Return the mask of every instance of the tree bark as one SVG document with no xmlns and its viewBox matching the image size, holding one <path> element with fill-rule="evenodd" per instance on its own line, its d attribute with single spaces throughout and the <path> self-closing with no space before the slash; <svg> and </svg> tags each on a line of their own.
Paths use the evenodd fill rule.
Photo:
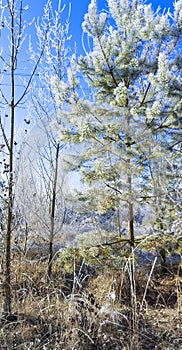
<svg viewBox="0 0 182 350">
<path fill-rule="evenodd" d="M 131 250 L 134 246 L 134 238 L 135 240 L 134 233 L 134 219 L 132 196 L 132 183 L 131 164 L 130 155 L 131 154 L 127 155 L 127 176 L 126 180 L 127 184 L 128 200 L 128 237 L 130 242 L 131 248 Z M 131 147 L 130 128 L 130 115 L 126 116 L 127 129 L 126 138 L 126 149 L 128 153 L 131 153 Z"/>
<path fill-rule="evenodd" d="M 14 140 L 14 132 L 15 110 L 15 22 L 15 5 L 14 0 L 12 0 L 11 9 L 9 8 L 11 15 L 11 49 L 10 68 L 11 90 L 10 115 L 10 139 L 8 148 L 9 154 L 9 168 L 8 191 L 8 205 L 7 224 L 6 229 L 5 250 L 6 254 L 5 255 L 6 259 L 5 264 L 5 269 L 4 292 L 4 297 L 3 312 L 2 314 L 5 319 L 9 315 L 11 315 L 11 236 L 12 230 L 13 208 L 13 162 Z"/>
<path fill-rule="evenodd" d="M 51 209 L 51 229 L 50 233 L 49 250 L 48 268 L 47 273 L 48 279 L 52 278 L 51 277 L 52 271 L 53 253 L 53 243 L 54 235 L 55 217 L 56 199 L 56 189 L 57 185 L 58 169 L 59 153 L 60 145 L 58 141 L 56 151 L 55 167 L 54 171 L 53 188 L 52 192 Z"/>
</svg>

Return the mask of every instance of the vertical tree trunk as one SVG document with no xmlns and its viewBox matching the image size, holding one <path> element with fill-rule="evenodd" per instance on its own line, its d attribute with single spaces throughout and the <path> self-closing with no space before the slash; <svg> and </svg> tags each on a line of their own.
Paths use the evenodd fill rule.
<svg viewBox="0 0 182 350">
<path fill-rule="evenodd" d="M 14 0 L 12 0 L 11 9 L 11 49 L 10 68 L 11 90 L 10 114 L 10 139 L 8 148 L 9 156 L 9 168 L 8 191 L 8 203 L 7 224 L 6 229 L 5 250 L 6 254 L 5 255 L 6 259 L 5 264 L 5 270 L 4 291 L 4 298 L 3 311 L 2 316 L 6 319 L 8 315 L 11 315 L 11 236 L 12 230 L 13 208 L 13 167 L 14 133 L 15 108 L 15 78 L 14 74 L 15 68 L 15 42 L 14 23 L 15 19 L 14 10 Z"/>
<path fill-rule="evenodd" d="M 27 248 L 28 238 L 29 230 L 28 225 L 26 220 L 25 225 L 25 237 L 24 248 L 23 251 L 25 256 L 27 252 L 27 250 L 28 246 Z"/>
<path fill-rule="evenodd" d="M 134 246 L 135 235 L 134 234 L 134 224 L 133 213 L 134 215 L 133 210 L 133 204 L 130 199 L 128 203 L 128 235 L 130 242 L 131 248 L 135 247 Z M 131 193 L 131 176 L 129 176 L 127 181 L 130 189 L 130 195 Z"/>
<path fill-rule="evenodd" d="M 128 196 L 128 237 L 130 242 L 131 250 L 134 246 L 134 238 L 135 240 L 134 233 L 134 215 L 133 211 L 132 192 L 132 183 L 131 166 L 130 155 L 131 151 L 131 147 L 130 126 L 130 115 L 126 116 L 127 129 L 126 138 L 126 144 L 127 150 L 129 154 L 127 156 L 127 179 L 126 177 Z"/>
<path fill-rule="evenodd" d="M 55 164 L 54 173 L 52 194 L 51 207 L 51 228 L 50 232 L 49 249 L 49 254 L 48 265 L 47 274 L 49 280 L 51 277 L 52 271 L 53 253 L 53 243 L 54 235 L 55 217 L 56 199 L 56 192 L 57 182 L 58 172 L 58 168 L 59 152 L 60 146 L 59 142 L 57 143 L 56 154 Z"/>
<path fill-rule="evenodd" d="M 11 314 L 11 238 L 12 226 L 12 222 L 13 214 L 12 216 L 13 204 L 13 144 L 10 148 L 9 153 L 10 151 L 9 160 L 9 173 L 8 194 L 8 204 L 7 225 L 6 230 L 5 251 L 6 251 L 5 258 L 6 258 L 5 263 L 5 273 L 4 292 L 4 300 L 3 311 L 3 315 L 6 319 L 6 316 Z M 11 114 L 14 115 L 14 111 L 11 107 Z M 13 141 L 13 134 L 11 138 Z M 12 121 L 13 121 L 14 117 L 13 115 Z M 10 142 L 11 146 L 12 142 Z"/>
</svg>

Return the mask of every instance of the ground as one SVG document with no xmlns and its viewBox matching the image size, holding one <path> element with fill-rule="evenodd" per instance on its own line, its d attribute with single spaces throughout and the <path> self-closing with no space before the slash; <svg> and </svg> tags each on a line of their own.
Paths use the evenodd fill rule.
<svg viewBox="0 0 182 350">
<path fill-rule="evenodd" d="M 163 350 L 182 350 L 182 271 L 180 265 L 173 266 L 167 265 L 164 271 L 164 266 L 145 266 L 137 268 L 134 261 L 125 257 L 118 261 L 106 255 L 111 251 L 103 252 L 99 251 L 99 263 L 94 265 L 93 255 L 86 263 L 78 249 L 72 249 L 71 253 L 65 252 L 69 258 L 74 256 L 73 265 L 67 266 L 65 257 L 64 264 L 58 258 L 53 265 L 53 274 L 51 280 L 47 280 L 47 261 L 37 256 L 33 258 L 29 256 L 15 256 L 12 274 L 12 314 L 6 322 L 1 322 L 0 343 L 0 350 L 57 350 L 103 350 L 148 350 L 152 349 Z M 1 292 L 1 304 L 3 301 L 3 292 Z"/>
</svg>

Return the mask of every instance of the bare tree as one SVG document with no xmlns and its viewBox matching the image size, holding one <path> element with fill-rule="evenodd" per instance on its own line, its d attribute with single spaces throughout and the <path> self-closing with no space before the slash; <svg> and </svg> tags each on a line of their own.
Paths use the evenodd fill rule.
<svg viewBox="0 0 182 350">
<path fill-rule="evenodd" d="M 39 79 L 32 90 L 29 108 L 30 114 L 28 120 L 32 121 L 33 117 L 36 125 L 33 129 L 34 130 L 27 141 L 28 157 L 28 163 L 27 167 L 29 170 L 25 177 L 30 177 L 31 186 L 33 190 L 29 196 L 34 196 L 29 201 L 29 209 L 31 207 L 31 216 L 27 219 L 31 224 L 31 228 L 35 227 L 34 222 L 36 219 L 36 229 L 40 238 L 41 236 L 45 238 L 49 245 L 47 276 L 51 278 L 53 255 L 53 242 L 56 235 L 61 233 L 65 212 L 65 203 L 62 188 L 64 180 L 63 170 L 60 159 L 60 153 L 64 145 L 60 143 L 57 131 L 53 124 L 53 120 L 58 119 L 59 111 L 57 106 L 55 94 L 51 84 L 52 75 L 59 81 L 64 81 L 66 78 L 66 69 L 69 64 L 69 49 L 67 45 L 70 39 L 69 32 L 69 26 L 70 8 L 68 8 L 68 14 L 67 19 L 63 21 L 65 6 L 61 7 L 61 2 L 59 0 L 57 10 L 54 11 L 49 1 L 49 11 L 45 11 L 42 20 L 45 25 L 49 26 L 45 48 L 38 71 Z M 36 25 L 40 49 L 44 42 L 44 37 L 40 24 Z M 36 52 L 32 49 L 32 57 L 36 58 Z M 26 217 L 30 215 L 24 210 Z M 21 202 L 20 207 L 26 207 Z M 22 156 L 24 157 L 26 151 L 24 151 Z M 32 148 L 34 156 L 32 157 Z"/>
<path fill-rule="evenodd" d="M 47 269 L 48 278 L 51 278 L 53 254 L 53 240 L 56 234 L 56 220 L 60 231 L 63 224 L 65 212 L 64 196 L 63 195 L 62 188 L 64 180 L 63 177 L 63 167 L 59 166 L 60 158 L 60 150 L 64 147 L 62 143 L 60 143 L 57 130 L 52 127 L 53 120 L 57 120 L 59 115 L 59 110 L 57 106 L 55 93 L 52 87 L 51 80 L 53 76 L 59 81 L 65 81 L 66 77 L 67 68 L 69 65 L 69 50 L 68 43 L 70 39 L 69 32 L 70 6 L 68 9 L 68 14 L 67 19 L 63 21 L 63 13 L 65 9 L 65 6 L 61 7 L 61 2 L 59 0 L 57 10 L 53 11 L 51 7 L 51 25 L 49 31 L 42 63 L 39 68 L 39 75 L 41 83 L 40 87 L 36 87 L 36 93 L 32 93 L 32 105 L 33 115 L 39 120 L 43 127 L 47 137 L 47 146 L 45 146 L 47 150 L 44 154 L 40 152 L 40 160 L 43 174 L 47 176 L 44 176 L 45 186 L 49 181 L 51 191 L 49 195 L 50 226 L 49 231 L 49 248 L 48 271 Z M 59 218 L 56 218 L 57 204 L 61 200 Z M 44 18 L 45 23 L 49 21 L 49 19 L 45 13 Z M 40 45 L 42 44 L 43 37 L 39 37 Z M 40 27 L 37 26 L 38 33 L 40 33 Z M 59 197 L 62 191 L 62 200 Z M 62 174 L 59 173 L 61 168 Z"/>
<path fill-rule="evenodd" d="M 16 145 L 15 136 L 15 131 L 16 111 L 24 103 L 34 76 L 44 51 L 48 28 L 43 27 L 44 35 L 44 40 L 38 58 L 31 71 L 27 80 L 21 89 L 17 87 L 17 83 L 18 75 L 21 75 L 20 68 L 26 68 L 24 62 L 24 67 L 22 67 L 21 56 L 24 42 L 26 38 L 25 33 L 28 27 L 23 20 L 24 11 L 28 9 L 28 7 L 23 5 L 23 0 L 16 1 L 14 0 L 1 1 L 1 33 L 2 39 L 9 41 L 7 48 L 1 48 L 0 57 L 1 65 L 1 69 L 3 72 L 2 78 L 3 82 L 2 87 L 8 84 L 9 88 L 1 88 L 1 110 L 4 114 L 4 119 L 8 114 L 8 108 L 9 110 L 9 116 L 7 126 L 3 121 L 0 115 L 0 125 L 4 144 L 6 151 L 6 164 L 7 186 L 7 205 L 6 228 L 6 236 L 5 249 L 6 253 L 5 262 L 4 297 L 4 301 L 2 313 L 2 318 L 5 319 L 11 315 L 11 240 L 13 216 L 14 194 L 14 180 L 15 176 L 14 171 L 14 149 Z"/>
<path fill-rule="evenodd" d="M 29 238 L 34 248 L 43 244 L 43 248 L 46 254 L 48 242 L 48 263 L 47 274 L 49 280 L 51 278 L 53 257 L 54 249 L 53 245 L 56 237 L 60 240 L 60 236 L 65 215 L 65 203 L 63 191 L 64 176 L 64 172 L 61 166 L 60 154 L 64 146 L 59 144 L 59 141 L 52 135 L 50 127 L 45 120 L 40 120 L 38 124 L 33 129 L 28 138 L 20 157 L 18 168 L 19 174 L 16 184 L 15 200 L 24 222 L 24 229 L 28 225 L 30 232 Z"/>
</svg>

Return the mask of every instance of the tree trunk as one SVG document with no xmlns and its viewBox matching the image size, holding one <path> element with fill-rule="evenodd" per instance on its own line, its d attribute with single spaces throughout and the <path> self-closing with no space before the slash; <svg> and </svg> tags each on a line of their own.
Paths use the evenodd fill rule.
<svg viewBox="0 0 182 350">
<path fill-rule="evenodd" d="M 134 238 L 135 240 L 134 233 L 134 221 L 132 196 L 132 181 L 131 166 L 130 155 L 132 146 L 131 146 L 130 127 L 130 117 L 129 114 L 126 118 L 127 127 L 126 140 L 126 149 L 128 153 L 127 158 L 127 176 L 126 180 L 127 184 L 128 200 L 128 237 L 130 242 L 131 250 L 134 246 Z"/>
<path fill-rule="evenodd" d="M 128 234 L 130 242 L 131 248 L 134 248 L 134 243 L 135 239 L 134 232 L 134 228 L 133 211 L 133 203 L 129 202 L 128 205 Z"/>
<path fill-rule="evenodd" d="M 5 249 L 5 253 L 6 251 L 5 258 L 6 258 L 5 265 L 5 270 L 4 291 L 4 300 L 2 316 L 6 319 L 8 315 L 11 315 L 11 236 L 12 230 L 13 208 L 13 162 L 14 140 L 14 131 L 15 109 L 15 75 L 14 77 L 15 71 L 15 42 L 14 23 L 15 19 L 14 10 L 14 0 L 12 0 L 11 11 L 11 53 L 10 66 L 11 88 L 11 92 L 10 115 L 10 139 L 8 148 L 9 154 L 9 168 L 8 191 L 8 202 L 7 225 L 6 230 Z"/>
<path fill-rule="evenodd" d="M 54 235 L 55 217 L 56 199 L 56 191 L 57 183 L 58 171 L 58 167 L 59 153 L 60 145 L 58 141 L 56 151 L 55 167 L 53 177 L 54 175 L 53 184 L 52 196 L 51 205 L 51 228 L 50 232 L 49 249 L 49 254 L 48 265 L 47 274 L 49 280 L 51 277 L 52 271 L 53 253 L 53 243 Z"/>
</svg>

